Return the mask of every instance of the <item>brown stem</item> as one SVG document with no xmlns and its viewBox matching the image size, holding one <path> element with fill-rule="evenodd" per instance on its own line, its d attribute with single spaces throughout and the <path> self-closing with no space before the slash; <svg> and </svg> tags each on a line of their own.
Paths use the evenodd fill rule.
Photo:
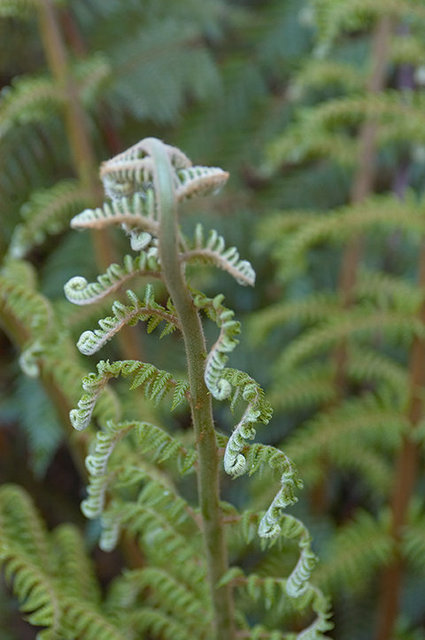
<svg viewBox="0 0 425 640">
<path fill-rule="evenodd" d="M 355 204 L 360 203 L 372 193 L 376 175 L 376 140 L 378 128 L 378 123 L 374 120 L 366 120 L 360 128 L 357 163 L 357 170 L 354 177 L 350 195 L 350 203 Z M 376 94 L 382 91 L 385 85 L 385 77 L 391 36 L 393 29 L 393 20 L 387 16 L 381 19 L 376 26 L 372 39 L 372 71 L 366 85 L 366 94 Z M 339 277 L 338 289 L 343 309 L 347 309 L 351 306 L 357 279 L 357 274 L 363 251 L 363 240 L 361 236 L 354 237 L 344 250 Z M 335 368 L 335 377 L 336 397 L 332 402 L 330 408 L 345 396 L 346 388 L 347 340 L 341 340 L 334 350 L 333 357 Z M 327 493 L 325 483 L 322 478 L 313 489 L 311 496 L 312 508 L 317 513 L 324 513 Z M 327 458 L 322 456 L 322 466 L 325 471 L 327 465 Z"/>
<path fill-rule="evenodd" d="M 97 175 L 97 161 L 94 149 L 92 144 L 86 115 L 82 106 L 77 86 L 70 71 L 67 50 L 60 30 L 58 14 L 51 0 L 44 0 L 40 4 L 39 15 L 40 31 L 47 62 L 52 74 L 64 94 L 64 111 L 66 128 L 72 156 L 74 168 L 81 181 L 92 195 L 94 206 L 102 201 L 102 190 Z M 115 252 L 106 230 L 94 230 L 92 234 L 97 266 L 104 271 L 111 263 L 116 262 Z M 125 327 L 118 338 L 123 355 L 127 359 L 138 359 L 143 360 L 139 338 L 134 328 Z M 71 24 L 74 29 L 73 35 L 76 39 L 75 25 Z"/>
<path fill-rule="evenodd" d="M 413 436 L 415 428 L 422 418 L 424 413 L 423 390 L 425 386 L 425 342 L 423 338 L 415 337 L 411 350 L 409 367 L 410 377 L 410 395 L 407 413 L 410 425 L 410 432 L 403 437 L 402 445 L 396 465 L 392 498 L 391 503 L 391 534 L 394 545 L 394 559 L 382 576 L 381 590 L 378 611 L 378 621 L 377 640 L 390 640 L 393 636 L 394 627 L 398 613 L 400 593 L 404 570 L 404 562 L 401 549 L 401 539 L 411 498 L 413 494 L 417 477 L 420 449 Z M 422 292 L 425 288 L 425 238 L 422 243 L 419 261 L 419 280 L 418 285 Z M 418 313 L 419 320 L 425 325 L 425 299 Z"/>
<path fill-rule="evenodd" d="M 378 129 L 378 123 L 374 120 L 368 120 L 362 125 L 359 135 L 359 147 L 357 163 L 358 168 L 354 178 L 349 201 L 353 204 L 359 204 L 372 193 L 376 176 L 376 141 Z M 366 86 L 367 93 L 373 95 L 381 92 L 385 85 L 386 69 L 393 26 L 393 19 L 386 15 L 379 21 L 375 29 L 372 40 L 372 71 Z M 347 246 L 343 255 L 338 286 L 343 307 L 347 308 L 352 305 L 354 289 L 357 279 L 357 274 L 363 250 L 363 238 L 359 235 Z M 336 373 L 335 378 L 339 395 L 343 395 L 346 384 L 346 372 L 347 346 L 345 340 L 336 348 L 334 356 Z"/>
</svg>

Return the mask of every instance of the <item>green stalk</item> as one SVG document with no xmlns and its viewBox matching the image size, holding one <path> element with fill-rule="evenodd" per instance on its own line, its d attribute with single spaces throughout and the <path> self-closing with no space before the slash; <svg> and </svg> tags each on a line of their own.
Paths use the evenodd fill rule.
<svg viewBox="0 0 425 640">
<path fill-rule="evenodd" d="M 234 640 L 234 617 L 232 592 L 230 586 L 217 588 L 217 584 L 228 568 L 228 560 L 219 500 L 219 461 L 213 419 L 211 397 L 204 382 L 204 369 L 207 350 L 204 336 L 199 316 L 187 287 L 178 254 L 178 237 L 177 206 L 174 189 L 171 164 L 165 147 L 159 140 L 151 139 L 146 141 L 154 164 L 154 180 L 160 220 L 159 251 L 165 282 L 176 309 L 182 328 L 187 360 L 191 399 L 191 412 L 199 459 L 198 480 L 198 490 L 201 513 L 210 587 L 214 613 L 215 635 L 216 640 Z"/>
</svg>

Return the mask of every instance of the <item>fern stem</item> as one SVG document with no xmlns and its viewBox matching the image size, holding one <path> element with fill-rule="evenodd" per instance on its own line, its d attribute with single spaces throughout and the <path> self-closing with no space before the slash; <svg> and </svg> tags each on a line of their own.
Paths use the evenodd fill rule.
<svg viewBox="0 0 425 640">
<path fill-rule="evenodd" d="M 191 398 L 190 405 L 199 458 L 198 477 L 198 486 L 199 500 L 202 517 L 210 586 L 214 611 L 215 635 L 216 640 L 230 640 L 234 639 L 233 604 L 232 593 L 229 585 L 217 589 L 217 584 L 228 568 L 227 551 L 224 536 L 224 530 L 219 503 L 219 461 L 213 419 L 211 397 L 204 383 L 204 370 L 206 355 L 206 345 L 201 323 L 184 279 L 183 273 L 177 250 L 178 245 L 177 210 L 170 160 L 162 143 L 154 139 L 147 139 L 146 144 L 154 161 L 154 178 L 160 216 L 160 225 L 159 248 L 165 282 L 174 304 L 181 324 L 186 353 Z"/>
<path fill-rule="evenodd" d="M 372 193 L 376 175 L 376 141 L 378 130 L 378 123 L 373 120 L 367 120 L 361 128 L 359 135 L 358 169 L 355 175 L 350 196 L 351 204 L 357 204 L 361 202 Z M 372 72 L 367 83 L 366 89 L 369 94 L 379 94 L 384 88 L 391 36 L 393 31 L 393 19 L 386 15 L 377 24 L 372 40 Z M 342 261 L 339 280 L 339 289 L 343 307 L 347 309 L 351 304 L 359 266 L 363 251 L 363 238 L 359 236 L 353 239 L 345 250 Z M 345 374 L 347 354 L 346 344 L 344 342 L 339 345 L 334 354 L 336 368 L 336 386 L 342 396 L 345 386 Z"/>
<path fill-rule="evenodd" d="M 414 437 L 414 431 L 424 415 L 424 409 L 423 390 L 425 386 L 425 340 L 417 336 L 413 342 L 411 350 L 409 367 L 410 375 L 410 397 L 407 412 L 410 425 L 410 431 L 404 435 L 400 452 L 396 463 L 392 498 L 391 503 L 391 534 L 394 544 L 394 558 L 392 564 L 388 566 L 382 577 L 381 590 L 378 611 L 378 621 L 377 640 L 390 640 L 393 636 L 395 623 L 398 615 L 400 592 L 405 568 L 401 548 L 402 535 L 406 522 L 408 509 L 413 495 L 418 473 L 420 446 Z M 423 239 L 419 260 L 419 279 L 418 286 L 421 291 L 425 289 L 425 239 Z M 425 299 L 418 313 L 421 322 L 425 325 Z"/>
</svg>

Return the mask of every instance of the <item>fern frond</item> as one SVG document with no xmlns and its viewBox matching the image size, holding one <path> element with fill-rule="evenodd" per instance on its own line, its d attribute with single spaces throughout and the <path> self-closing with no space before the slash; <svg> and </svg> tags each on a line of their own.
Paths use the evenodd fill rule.
<svg viewBox="0 0 425 640">
<path fill-rule="evenodd" d="M 57 111 L 61 107 L 63 99 L 59 88 L 50 78 L 44 77 L 27 77 L 23 76 L 14 80 L 13 85 L 2 90 L 0 96 L 0 140 L 15 126 L 36 122 L 46 119 L 47 116 Z"/>
<path fill-rule="evenodd" d="M 226 249 L 224 238 L 218 234 L 215 230 L 210 231 L 208 238 L 204 239 L 204 233 L 202 225 L 198 223 L 195 233 L 195 244 L 194 248 L 181 254 L 181 260 L 186 263 L 197 262 L 212 264 L 226 271 L 235 278 L 238 283 L 242 285 L 249 285 L 253 286 L 255 282 L 255 273 L 250 263 L 245 260 L 240 260 L 239 254 L 235 246 Z"/>
<path fill-rule="evenodd" d="M 152 188 L 153 174 L 153 165 L 149 153 L 149 137 L 140 141 L 125 151 L 115 156 L 101 165 L 100 174 L 107 196 L 113 200 L 125 196 L 142 192 L 143 195 L 153 194 Z M 191 164 L 190 160 L 178 149 L 169 145 L 164 145 L 172 165 L 175 170 L 190 168 Z M 185 182 L 184 175 L 181 182 Z"/>
<path fill-rule="evenodd" d="M 215 167 L 192 166 L 187 168 L 177 170 L 175 174 L 176 185 L 176 197 L 179 201 L 191 198 L 191 197 L 206 196 L 212 194 L 216 194 L 223 186 L 229 177 L 229 173 L 219 168 Z"/>
<path fill-rule="evenodd" d="M 61 608 L 51 579 L 46 575 L 45 571 L 32 561 L 29 557 L 21 554 L 19 549 L 10 544 L 6 546 L 1 545 L 0 554 L 0 561 L 3 565 L 6 579 L 12 586 L 15 594 L 22 603 L 21 608 L 24 612 L 28 621 L 35 626 L 48 627 L 48 629 L 38 634 L 39 640 L 53 640 L 60 631 L 61 617 Z"/>
<path fill-rule="evenodd" d="M 56 528 L 51 534 L 53 554 L 56 558 L 56 562 L 60 569 L 58 580 L 64 591 L 73 597 L 78 598 L 85 602 L 93 603 L 96 606 L 100 601 L 100 590 L 94 572 L 94 568 L 84 552 L 84 542 L 79 532 L 74 526 L 63 524 Z"/>
<path fill-rule="evenodd" d="M 359 69 L 352 64 L 329 59 L 325 59 L 310 58 L 304 65 L 297 74 L 294 82 L 289 90 L 292 97 L 298 99 L 300 98 L 305 89 L 318 89 L 327 88 L 330 86 L 340 86 L 345 91 L 356 91 L 362 89 L 364 85 L 364 76 Z"/>
<path fill-rule="evenodd" d="M 328 0 L 315 0 L 315 22 L 318 28 L 318 39 L 321 50 L 329 47 L 336 38 L 343 31 L 355 31 L 363 28 L 371 20 L 375 20 L 382 16 L 393 16 L 400 19 L 405 19 L 407 15 L 412 19 L 423 21 L 425 17 L 425 11 L 421 4 L 410 0 L 375 0 L 371 3 L 367 0 L 353 0 L 349 2 Z"/>
<path fill-rule="evenodd" d="M 66 598 L 65 603 L 66 608 L 64 616 L 64 625 L 67 629 L 71 628 L 73 634 L 90 640 L 98 638 L 102 638 L 102 640 L 124 640 L 127 636 L 114 624 L 103 615 L 100 611 L 90 608 L 85 601 L 71 598 Z"/>
<path fill-rule="evenodd" d="M 35 291 L 32 283 L 28 287 L 28 281 L 22 284 L 19 281 L 23 268 L 27 273 L 28 267 L 22 267 L 21 261 L 11 261 L 4 267 L 0 273 L 0 307 L 18 323 L 24 327 L 30 336 L 35 332 L 40 336 L 49 328 L 53 321 L 52 314 L 52 310 L 46 299 L 40 294 Z"/>
<path fill-rule="evenodd" d="M 0 489 L 0 534 L 2 545 L 16 545 L 20 549 L 20 554 L 28 557 L 34 565 L 46 568 L 50 565 L 48 540 L 45 526 L 27 493 L 21 488 L 15 485 L 4 484 Z"/>
<path fill-rule="evenodd" d="M 361 301 L 370 299 L 375 305 L 381 308 L 391 308 L 395 310 L 408 311 L 413 315 L 417 312 L 423 299 L 423 292 L 417 286 L 403 278 L 390 274 L 379 271 L 374 271 L 362 269 L 359 274 L 355 289 L 356 298 Z"/>
<path fill-rule="evenodd" d="M 378 398 L 371 394 L 347 402 L 331 411 L 319 414 L 305 425 L 303 429 L 298 431 L 285 442 L 285 449 L 290 458 L 294 460 L 297 465 L 304 469 L 308 469 L 310 462 L 319 459 L 322 454 L 329 454 L 337 464 L 340 452 L 346 460 L 344 453 L 349 448 L 348 444 L 352 440 L 355 446 L 361 436 L 363 448 L 369 447 L 374 448 L 378 442 L 381 448 L 393 451 L 397 446 L 402 433 L 406 431 L 408 424 L 406 417 L 402 411 L 395 411 L 393 405 L 387 406 Z"/>
<path fill-rule="evenodd" d="M 376 196 L 365 200 L 360 204 L 343 207 L 323 216 L 318 216 L 305 224 L 296 232 L 287 237 L 279 249 L 284 272 L 287 277 L 294 274 L 300 269 L 306 252 L 314 246 L 323 242 L 341 243 L 359 232 L 364 233 L 378 225 L 389 229 L 394 228 L 406 231 L 414 231 L 423 234 L 425 226 L 425 221 L 420 204 L 414 195 L 407 194 L 406 199 L 402 202 L 391 196 Z M 286 215 L 291 221 L 291 213 Z"/>
<path fill-rule="evenodd" d="M 76 216 L 71 221 L 71 227 L 77 229 L 100 229 L 112 225 L 125 225 L 131 228 L 138 228 L 157 235 L 158 233 L 158 223 L 155 218 L 153 195 L 153 191 L 149 188 L 144 194 L 135 193 L 129 197 L 124 197 L 116 198 L 110 202 L 104 203 L 101 207 L 94 209 L 87 209 Z"/>
<path fill-rule="evenodd" d="M 392 555 L 393 543 L 388 530 L 388 523 L 382 518 L 377 520 L 371 515 L 363 511 L 358 511 L 354 520 L 339 529 L 335 534 L 324 554 L 323 561 L 319 566 L 315 575 L 318 584 L 324 588 L 340 589 L 342 585 L 351 590 L 357 591 L 366 587 L 367 582 L 377 569 L 387 564 Z"/>
<path fill-rule="evenodd" d="M 136 581 L 140 589 L 149 589 L 148 602 L 159 608 L 163 612 L 187 627 L 189 634 L 205 636 L 211 625 L 211 612 L 209 599 L 201 599 L 198 594 L 192 591 L 190 584 L 186 584 L 178 580 L 165 569 L 157 567 L 148 567 L 139 571 L 133 572 L 132 579 Z"/>
<path fill-rule="evenodd" d="M 264 340 L 269 332 L 277 326 L 281 326 L 290 322 L 296 322 L 310 324 L 327 318 L 340 310 L 340 304 L 334 294 L 320 293 L 316 293 L 302 299 L 284 302 L 269 306 L 265 309 L 255 313 L 250 323 L 250 334 L 257 344 Z"/>
<path fill-rule="evenodd" d="M 42 244 L 48 235 L 59 233 L 69 226 L 69 220 L 89 201 L 89 193 L 77 181 L 65 180 L 50 188 L 34 192 L 29 200 L 21 209 L 21 214 L 25 221 L 16 227 L 10 243 L 9 253 L 12 258 L 21 258 L 34 247 Z"/>
<path fill-rule="evenodd" d="M 85 278 L 77 276 L 68 281 L 64 288 L 65 295 L 69 301 L 75 304 L 80 305 L 92 304 L 101 300 L 120 287 L 128 280 L 137 275 L 143 276 L 148 275 L 151 277 L 160 277 L 160 267 L 156 248 L 152 247 L 148 252 L 143 251 L 135 258 L 129 254 L 124 257 L 123 266 L 115 263 L 110 265 L 104 274 L 98 276 L 97 281 L 89 284 Z"/>
<path fill-rule="evenodd" d="M 281 410 L 291 410 L 300 408 L 305 409 L 311 406 L 322 404 L 332 401 L 336 394 L 334 375 L 334 367 L 330 364 L 314 363 L 310 363 L 306 366 L 291 370 L 290 375 L 279 375 L 279 381 L 272 388 L 269 395 L 271 404 L 274 407 Z"/>
<path fill-rule="evenodd" d="M 240 323 L 234 320 L 234 312 L 221 304 L 225 295 L 219 294 L 213 299 L 208 298 L 202 294 L 198 293 L 194 296 L 194 302 L 197 307 L 204 310 L 216 323 L 220 329 L 220 333 L 218 339 L 212 347 L 206 359 L 204 375 L 205 383 L 211 394 L 217 399 L 222 400 L 229 397 L 232 389 L 230 384 L 223 376 L 228 357 L 226 354 L 232 352 L 238 343 L 236 337 L 240 332 Z"/>
<path fill-rule="evenodd" d="M 140 610 L 131 614 L 130 623 L 140 633 L 144 633 L 152 634 L 165 640 L 187 640 L 188 637 L 187 624 L 179 622 L 171 616 L 166 614 L 160 609 L 143 606 Z"/>
<path fill-rule="evenodd" d="M 174 391 L 172 408 L 177 408 L 186 399 L 188 391 L 188 384 L 183 381 L 175 381 L 167 371 L 157 369 L 154 365 L 137 361 L 116 361 L 112 363 L 108 361 L 100 361 L 97 366 L 98 374 L 92 373 L 82 379 L 84 393 L 78 404 L 78 409 L 73 409 L 70 414 L 71 424 L 78 430 L 83 430 L 89 425 L 94 408 L 102 392 L 110 379 L 119 377 L 121 375 L 126 378 L 130 378 L 132 390 L 143 385 L 145 396 L 157 403 L 167 392 Z"/>
<path fill-rule="evenodd" d="M 285 453 L 269 445 L 257 444 L 249 446 L 246 456 L 246 465 L 250 476 L 264 465 L 279 473 L 281 486 L 265 514 L 260 521 L 258 532 L 260 537 L 272 540 L 277 538 L 281 532 L 281 527 L 280 522 L 284 510 L 289 506 L 293 505 L 297 500 L 295 493 L 296 489 L 302 488 L 303 484 L 298 477 L 297 471 L 292 462 Z"/>
<path fill-rule="evenodd" d="M 289 370 L 297 366 L 303 361 L 316 355 L 340 343 L 340 340 L 358 338 L 373 335 L 384 335 L 394 340 L 407 343 L 415 336 L 423 336 L 425 328 L 418 318 L 404 312 L 380 311 L 376 312 L 368 307 L 363 308 L 359 305 L 352 310 L 338 313 L 328 321 L 306 331 L 292 342 L 278 360 L 277 366 L 283 370 Z"/>
<path fill-rule="evenodd" d="M 169 331 L 179 328 L 179 322 L 176 316 L 154 301 L 153 289 L 151 285 L 147 285 L 143 302 L 130 290 L 127 291 L 127 295 L 133 304 L 127 306 L 116 300 L 112 306 L 113 315 L 100 320 L 99 323 L 100 328 L 93 331 L 85 331 L 80 337 L 77 343 L 78 350 L 85 355 L 91 355 L 95 353 L 100 349 L 117 333 L 126 325 L 133 325 L 140 321 L 147 321 L 153 318 L 159 318 L 158 323 L 164 320 L 168 324 L 172 325 Z M 152 325 L 148 328 L 148 332 L 153 331 Z"/>
<path fill-rule="evenodd" d="M 421 512 L 419 515 L 412 519 L 405 528 L 402 539 L 402 548 L 404 555 L 411 566 L 422 571 L 425 569 L 425 521 Z"/>
</svg>

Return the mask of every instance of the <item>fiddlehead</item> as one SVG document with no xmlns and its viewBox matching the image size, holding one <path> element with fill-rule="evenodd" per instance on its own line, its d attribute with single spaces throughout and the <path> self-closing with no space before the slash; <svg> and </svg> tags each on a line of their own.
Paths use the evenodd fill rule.
<svg viewBox="0 0 425 640">
<path fill-rule="evenodd" d="M 189 288 L 185 279 L 185 265 L 192 261 L 207 262 L 227 271 L 241 284 L 254 284 L 255 275 L 250 263 L 241 259 L 235 247 L 226 248 L 224 239 L 214 230 L 205 238 L 201 225 L 197 227 L 193 246 L 181 236 L 176 213 L 177 203 L 185 198 L 212 193 L 228 178 L 221 169 L 190 166 L 190 161 L 179 151 L 149 137 L 102 165 L 101 176 L 111 203 L 96 210 L 87 210 L 73 219 L 73 227 L 98 228 L 120 223 L 130 236 L 132 248 L 143 252 L 134 260 L 127 256 L 124 268 L 114 265 L 93 284 L 81 279 L 71 279 L 66 288 L 68 298 L 78 304 L 94 302 L 117 288 L 129 278 L 150 271 L 163 279 L 171 297 L 166 308 L 156 303 L 149 286 L 143 302 L 129 291 L 130 307 L 115 301 L 112 316 L 99 321 L 100 328 L 83 334 L 78 344 L 82 353 L 91 354 L 98 350 L 125 324 L 148 319 L 148 331 L 153 330 L 162 320 L 166 321 L 165 334 L 178 326 L 183 336 L 187 355 L 189 384 L 174 380 L 170 373 L 136 361 L 100 362 L 97 374 L 92 374 L 83 381 L 84 393 L 71 418 L 76 429 L 83 429 L 90 423 L 93 410 L 109 379 L 121 375 L 130 379 L 132 389 L 143 385 L 146 397 L 156 401 L 169 392 L 173 392 L 173 407 L 187 398 L 191 407 L 197 451 L 187 447 L 158 427 L 146 422 L 107 422 L 97 434 L 94 448 L 86 460 L 90 478 L 87 498 L 81 507 L 89 518 L 101 517 L 103 531 L 100 543 L 105 551 L 113 548 L 123 527 L 138 537 L 153 559 L 161 564 L 156 550 L 159 544 L 171 549 L 184 571 L 178 570 L 185 581 L 196 569 L 188 563 L 192 551 L 187 549 L 180 531 L 181 523 L 188 521 L 197 528 L 202 517 L 207 553 L 210 596 L 214 611 L 215 637 L 221 640 L 233 638 L 231 594 L 225 584 L 216 586 L 226 572 L 227 564 L 221 510 L 218 500 L 218 451 L 211 411 L 211 395 L 219 400 L 228 399 L 233 410 L 241 399 L 247 405 L 226 444 L 224 458 L 225 471 L 235 477 L 249 471 L 250 475 L 265 465 L 279 472 L 280 487 L 267 512 L 254 518 L 265 549 L 278 539 L 296 538 L 300 557 L 285 582 L 285 592 L 291 599 L 317 607 L 309 579 L 316 559 L 311 550 L 311 538 L 304 524 L 284 511 L 296 501 L 295 492 L 301 485 L 293 465 L 285 454 L 272 447 L 247 444 L 256 436 L 256 422 L 269 423 L 272 412 L 260 386 L 247 373 L 226 367 L 228 357 L 238 343 L 240 328 L 232 310 L 224 306 L 222 294 L 210 298 Z M 177 494 L 160 466 L 174 459 L 181 474 L 197 468 L 200 500 L 199 514 Z M 136 627 L 154 634 L 161 630 L 179 635 L 177 607 L 169 620 L 164 598 L 152 611 L 146 606 L 134 620 Z M 204 312 L 219 328 L 218 339 L 207 353 L 198 311 Z M 173 580 L 152 568 L 152 588 L 159 592 L 173 584 L 185 603 L 189 601 Z M 142 484 L 137 504 L 123 500 L 119 487 Z M 321 612 L 304 637 L 322 637 L 326 616 Z M 134 456 L 133 447 L 147 459 Z M 152 547 L 151 532 L 155 532 L 156 543 Z"/>
<path fill-rule="evenodd" d="M 86 331 L 80 336 L 77 346 L 81 353 L 85 355 L 92 355 L 104 346 L 124 325 L 132 325 L 139 321 L 149 321 L 148 326 L 148 332 L 152 331 L 159 324 L 165 320 L 166 325 L 163 331 L 163 335 L 171 332 L 179 327 L 179 322 L 176 316 L 170 311 L 155 302 L 152 288 L 149 284 L 146 288 L 143 302 L 130 290 L 127 291 L 127 295 L 133 304 L 129 305 L 125 305 L 118 301 L 115 301 L 112 306 L 113 316 L 109 316 L 103 319 L 99 320 L 99 328 L 92 331 Z"/>
<path fill-rule="evenodd" d="M 65 285 L 64 290 L 67 299 L 71 302 L 78 305 L 83 305 L 92 304 L 101 300 L 119 288 L 130 279 L 136 276 L 141 276 L 160 277 L 160 268 L 156 248 L 152 247 L 147 251 L 143 251 L 135 258 L 129 254 L 124 257 L 123 265 L 115 264 L 111 264 L 103 275 L 98 276 L 97 281 L 89 284 L 85 278 L 78 276 L 74 277 Z"/>
</svg>

